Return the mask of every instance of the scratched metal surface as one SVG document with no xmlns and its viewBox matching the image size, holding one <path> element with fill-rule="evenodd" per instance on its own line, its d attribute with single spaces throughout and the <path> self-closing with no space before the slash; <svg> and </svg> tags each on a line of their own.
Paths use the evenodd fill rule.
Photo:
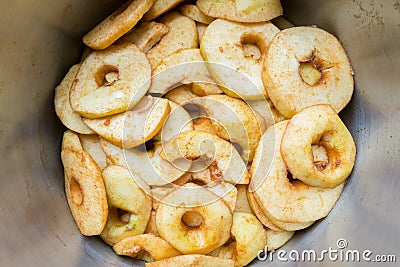
<svg viewBox="0 0 400 267">
<path fill-rule="evenodd" d="M 77 62 L 81 51 L 80 36 L 108 14 L 116 3 L 110 0 L 82 1 L 17 0 L 0 2 L 0 175 L 0 260 L 1 266 L 130 266 L 143 264 L 118 257 L 98 238 L 87 238 L 80 235 L 70 215 L 64 195 L 62 170 L 59 155 L 60 142 L 63 129 L 53 111 L 53 90 L 71 64 Z M 400 199 L 398 179 L 400 175 L 400 123 L 400 74 L 400 6 L 397 0 L 354 0 L 304 1 L 284 0 L 285 15 L 297 25 L 315 24 L 337 35 L 347 50 L 356 74 L 356 90 L 352 102 L 341 114 L 355 138 L 358 150 L 356 167 L 346 186 L 342 196 L 329 216 L 309 229 L 298 233 L 283 249 L 314 249 L 318 251 L 331 247 L 335 249 L 338 238 L 345 238 L 350 249 L 369 249 L 377 254 L 397 254 L 400 246 L 400 215 L 398 205 Z M 350 264 L 326 261 L 325 266 L 344 266 Z M 311 263 L 290 263 L 291 266 L 311 266 Z M 254 262 L 254 266 L 265 266 L 266 263 Z M 281 266 L 277 261 L 268 266 Z"/>
</svg>

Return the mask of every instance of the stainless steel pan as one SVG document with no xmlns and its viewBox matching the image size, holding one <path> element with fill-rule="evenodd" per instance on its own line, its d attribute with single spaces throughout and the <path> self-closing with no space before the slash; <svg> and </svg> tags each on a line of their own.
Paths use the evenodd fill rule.
<svg viewBox="0 0 400 267">
<path fill-rule="evenodd" d="M 132 261 L 115 255 L 98 237 L 87 238 L 80 235 L 69 212 L 64 194 L 62 168 L 59 158 L 61 136 L 63 129 L 53 110 L 53 91 L 71 64 L 78 61 L 81 51 L 80 37 L 114 8 L 120 1 L 102 0 L 70 1 L 32 0 L 0 1 L 0 175 L 0 266 L 132 266 Z M 297 25 L 315 24 L 337 35 L 349 54 L 356 76 L 356 90 L 350 105 L 340 114 L 356 139 L 358 150 L 356 166 L 339 201 L 329 216 L 309 229 L 298 233 L 294 239 L 283 248 L 286 250 L 322 249 L 337 248 L 337 239 L 344 238 L 347 242 L 347 249 L 370 250 L 375 254 L 395 254 L 400 262 L 400 215 L 399 211 L 400 195 L 400 6 L 399 0 L 327 0 L 323 1 L 301 0 L 285 0 L 284 4 L 286 16 Z M 350 263 L 326 260 L 324 264 L 328 266 L 346 266 Z M 314 264 L 306 262 L 292 262 L 291 266 L 309 266 Z M 282 265 L 277 260 L 269 266 Z M 255 266 L 263 266 L 267 263 L 259 263 Z"/>
</svg>

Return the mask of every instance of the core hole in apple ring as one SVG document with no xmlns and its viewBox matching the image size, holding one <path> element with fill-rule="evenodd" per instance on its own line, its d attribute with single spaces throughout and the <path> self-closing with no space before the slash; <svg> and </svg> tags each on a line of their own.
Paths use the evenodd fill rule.
<svg viewBox="0 0 400 267">
<path fill-rule="evenodd" d="M 126 224 L 130 222 L 130 220 L 131 214 L 127 211 L 117 208 L 118 216 L 121 222 L 125 223 Z"/>
<path fill-rule="evenodd" d="M 299 69 L 299 74 L 302 80 L 307 84 L 311 86 L 315 86 L 316 85 L 320 82 L 322 77 L 322 73 L 317 69 L 315 68 L 311 62 L 300 62 Z"/>
<path fill-rule="evenodd" d="M 118 80 L 119 75 L 119 71 L 117 67 L 110 65 L 104 65 L 100 67 L 95 74 L 95 78 L 96 82 L 99 87 L 108 86 L 112 85 L 114 82 Z"/>
<path fill-rule="evenodd" d="M 314 164 L 319 171 L 323 171 L 324 170 L 328 167 L 329 161 L 329 157 L 327 149 L 324 146 L 317 144 L 313 145 L 312 146 L 312 152 L 314 160 Z"/>
<path fill-rule="evenodd" d="M 70 186 L 70 191 L 73 203 L 79 206 L 80 205 L 82 205 L 83 201 L 83 192 L 81 187 L 77 180 L 73 177 L 71 177 L 69 182 Z"/>
<path fill-rule="evenodd" d="M 203 224 L 204 220 L 204 218 L 200 212 L 193 210 L 189 210 L 184 213 L 181 219 L 181 220 L 183 224 L 184 225 L 190 228 L 198 228 Z"/>
<path fill-rule="evenodd" d="M 267 46 L 265 40 L 264 40 L 256 33 L 246 33 L 242 35 L 241 39 L 241 43 L 245 57 L 251 57 L 255 60 L 257 61 L 261 60 L 263 52 L 266 48 Z"/>
<path fill-rule="evenodd" d="M 292 117 L 282 137 L 281 152 L 288 170 L 292 172 L 293 176 L 310 186 L 335 188 L 345 180 L 351 172 L 354 165 L 356 150 L 355 145 L 350 133 L 337 114 L 329 105 L 314 105 L 304 110 Z"/>
<path fill-rule="evenodd" d="M 349 61 L 345 51 L 340 43 L 335 36 L 321 29 L 314 27 L 292 27 L 284 30 L 275 35 L 264 55 L 262 73 L 262 79 L 266 90 L 270 99 L 274 104 L 277 110 L 287 118 L 290 118 L 304 109 L 311 106 L 321 104 L 329 104 L 338 114 L 349 102 L 354 89 L 354 81 Z"/>
<path fill-rule="evenodd" d="M 317 51 L 313 50 L 308 58 L 299 61 L 299 74 L 301 78 L 304 82 L 310 86 L 316 86 L 324 83 L 328 74 L 326 71 L 334 66 L 330 63 L 320 58 Z"/>
</svg>

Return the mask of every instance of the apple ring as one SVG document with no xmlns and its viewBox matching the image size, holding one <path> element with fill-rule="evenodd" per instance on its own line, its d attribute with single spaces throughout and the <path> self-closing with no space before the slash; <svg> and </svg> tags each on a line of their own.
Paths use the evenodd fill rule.
<svg viewBox="0 0 400 267">
<path fill-rule="evenodd" d="M 197 131 L 201 131 L 216 135 L 216 132 L 214 128 L 214 123 L 210 118 L 206 117 L 198 117 L 194 124 L 194 130 Z"/>
<path fill-rule="evenodd" d="M 170 106 L 171 110 L 161 129 L 158 133 L 153 139 L 162 143 L 167 142 L 181 132 L 190 130 L 194 130 L 194 126 L 190 114 L 181 106 L 172 101 L 168 101 Z"/>
<path fill-rule="evenodd" d="M 142 235 L 130 236 L 125 238 L 113 246 L 115 253 L 119 255 L 127 256 L 138 259 L 149 259 L 153 261 L 156 261 L 180 255 L 182 254 L 174 248 L 167 242 L 161 238 L 151 234 L 144 234 Z"/>
<path fill-rule="evenodd" d="M 162 186 L 173 182 L 183 176 L 187 170 L 189 170 L 190 166 L 184 166 L 180 165 L 179 168 L 162 158 L 159 154 L 160 146 L 148 151 L 143 151 L 134 148 L 130 149 L 123 149 L 101 138 L 100 142 L 103 149 L 109 159 L 113 164 L 127 168 L 131 171 L 136 181 L 141 184 L 144 183 L 150 186 Z"/>
<path fill-rule="evenodd" d="M 330 104 L 337 113 L 341 111 L 350 101 L 354 88 L 354 82 L 351 67 L 345 52 L 339 41 L 331 34 L 321 29 L 314 27 L 294 27 L 282 31 L 272 40 L 266 52 L 263 64 L 262 73 L 263 82 L 266 89 L 271 100 L 280 113 L 289 118 L 307 107 L 318 104 Z"/>
<path fill-rule="evenodd" d="M 83 134 L 94 134 L 94 131 L 89 128 L 82 120 L 81 116 L 75 112 L 73 110 L 70 103 L 70 90 L 72 86 L 74 80 L 80 68 L 80 64 L 75 64 L 77 65 L 72 66 L 66 75 L 61 82 L 56 88 L 55 91 L 54 104 L 56 113 L 59 118 L 64 125 L 69 129 L 75 132 Z"/>
<path fill-rule="evenodd" d="M 251 169 L 251 175 L 252 177 L 249 189 L 266 215 L 273 218 L 278 221 L 294 223 L 305 223 L 315 221 L 328 215 L 338 199 L 343 189 L 343 183 L 333 189 L 329 188 L 311 187 L 298 180 L 291 182 L 288 177 L 288 172 L 284 161 L 281 154 L 281 140 L 289 121 L 287 120 L 278 123 L 268 129 L 264 134 L 261 139 L 255 155 Z"/>
<path fill-rule="evenodd" d="M 156 44 L 169 32 L 169 28 L 165 25 L 161 23 L 153 22 L 143 22 L 140 27 L 129 33 L 125 35 L 115 42 L 115 44 L 132 43 L 139 47 L 145 54 Z"/>
<path fill-rule="evenodd" d="M 247 192 L 247 197 L 251 208 L 256 216 L 264 226 L 265 226 L 269 229 L 277 232 L 284 231 L 292 231 L 301 230 L 306 228 L 312 225 L 315 222 L 308 222 L 292 223 L 279 221 L 275 219 L 270 215 L 263 210 L 257 202 L 258 201 L 254 198 L 253 193 Z"/>
<path fill-rule="evenodd" d="M 281 247 L 287 243 L 293 236 L 295 232 L 293 231 L 275 231 L 268 229 L 266 230 L 267 244 L 267 250 L 270 251 L 275 250 Z"/>
<path fill-rule="evenodd" d="M 220 137 L 231 142 L 240 145 L 241 155 L 245 162 L 251 162 L 253 158 L 255 150 L 259 142 L 260 138 L 266 127 L 265 123 L 263 119 L 259 120 L 255 112 L 244 101 L 224 95 L 211 95 L 192 99 L 186 103 L 190 103 L 201 107 L 212 121 L 216 134 Z"/>
<path fill-rule="evenodd" d="M 196 23 L 191 19 L 177 12 L 173 11 L 161 17 L 158 22 L 165 24 L 169 28 L 169 32 L 161 39 L 159 43 L 154 46 L 148 51 L 147 56 L 148 59 L 153 70 L 164 58 L 182 49 L 198 48 L 198 39 L 197 34 Z"/>
<path fill-rule="evenodd" d="M 123 44 L 109 47 L 107 50 L 93 52 L 84 60 L 72 86 L 70 96 L 71 105 L 75 112 L 86 118 L 97 118 L 117 114 L 125 111 L 135 106 L 143 97 L 147 92 L 150 85 L 151 69 L 145 54 L 137 47 L 133 44 Z M 110 76 L 115 76 L 111 81 Z"/>
<path fill-rule="evenodd" d="M 100 236 L 106 242 L 111 245 L 114 245 L 127 237 L 143 234 L 149 221 L 152 205 L 151 198 L 145 193 L 150 190 L 149 186 L 147 189 L 142 189 L 134 180 L 131 176 L 129 170 L 123 167 L 114 165 L 106 167 L 103 171 L 103 177 L 107 193 L 107 197 L 110 210 L 106 224 Z M 121 210 L 124 214 L 118 214 L 120 213 L 117 209 Z"/>
<path fill-rule="evenodd" d="M 283 14 L 283 10 L 281 4 L 279 0 L 197 0 L 196 4 L 200 10 L 209 16 L 214 17 L 220 18 L 232 21 L 245 22 L 247 23 L 252 22 L 259 22 L 268 21 Z"/>
<path fill-rule="evenodd" d="M 87 135 L 79 134 L 79 137 L 83 150 L 89 154 L 93 159 L 101 170 L 103 170 L 108 164 L 106 155 L 100 144 L 100 139 L 98 135 Z"/>
<path fill-rule="evenodd" d="M 81 233 L 86 236 L 90 236 L 97 235 L 101 233 L 106 223 L 108 212 L 107 197 L 101 171 L 90 155 L 83 150 L 78 134 L 68 130 L 63 134 L 61 158 L 64 167 L 65 187 L 66 195 L 70 210 L 77 225 Z"/>
<path fill-rule="evenodd" d="M 235 207 L 234 211 L 237 212 L 243 212 L 247 213 L 254 214 L 249 203 L 247 196 L 247 185 L 238 185 L 236 186 L 237 190 L 237 198 Z"/>
<path fill-rule="evenodd" d="M 146 12 L 150 10 L 155 0 L 132 0 L 127 2 L 95 27 L 88 33 L 83 37 L 83 41 L 85 44 L 93 49 L 99 50 L 107 48 L 123 35 L 133 28 Z"/>
<path fill-rule="evenodd" d="M 232 226 L 231 233 L 234 238 L 236 242 L 234 257 L 236 261 L 236 266 L 245 266 L 251 262 L 256 257 L 258 252 L 263 249 L 267 243 L 267 237 L 264 230 L 263 226 L 253 214 L 238 212 L 233 213 L 233 221 Z"/>
<path fill-rule="evenodd" d="M 249 174 L 246 165 L 238 152 L 231 143 L 221 138 L 216 135 L 200 131 L 187 131 L 181 133 L 163 145 L 163 149 L 160 153 L 161 157 L 171 162 L 181 159 L 195 160 L 204 157 L 209 160 L 215 161 L 219 174 L 222 178 L 223 181 L 235 184 L 249 184 Z"/>
<path fill-rule="evenodd" d="M 144 96 L 141 100 L 134 108 L 124 113 L 119 114 L 96 119 L 90 119 L 84 118 L 83 121 L 101 137 L 117 146 L 124 148 L 132 148 L 141 145 L 154 137 L 159 132 L 170 113 L 169 101 L 165 99 L 148 96 Z"/>
<path fill-rule="evenodd" d="M 173 246 L 184 254 L 196 254 L 194 253 L 206 254 L 223 245 L 229 240 L 232 223 L 232 215 L 231 211 L 221 198 L 219 198 L 210 191 L 202 187 L 190 183 L 175 190 L 162 199 L 158 206 L 156 213 L 156 223 L 158 231 L 161 237 L 167 241 Z"/>
<path fill-rule="evenodd" d="M 143 20 L 146 21 L 150 21 L 156 18 L 172 9 L 177 5 L 183 1 L 184 0 L 155 0 L 153 5 L 149 11 L 144 15 Z"/>
<path fill-rule="evenodd" d="M 165 94 L 165 98 L 181 106 L 182 106 L 182 104 L 191 99 L 199 97 L 198 96 L 198 95 L 192 92 L 192 91 L 189 85 L 182 84 L 170 90 Z"/>
<path fill-rule="evenodd" d="M 334 110 L 329 105 L 317 105 L 305 109 L 299 113 L 292 117 L 282 138 L 281 152 L 284 160 L 289 170 L 293 176 L 311 186 L 325 187 L 334 188 L 343 182 L 350 174 L 354 165 L 356 150 L 353 138 L 348 130 Z M 312 147 L 315 143 L 326 149 L 328 156 L 328 164 L 320 166 L 314 163 L 314 159 Z"/>
<path fill-rule="evenodd" d="M 178 8 L 178 9 L 182 14 L 194 20 L 194 21 L 208 25 L 209 24 L 216 19 L 214 18 L 206 15 L 195 5 L 183 5 Z"/>
<path fill-rule="evenodd" d="M 150 234 L 159 237 L 159 235 L 156 224 L 156 214 L 155 210 L 152 210 L 150 216 L 149 221 L 146 227 L 144 234 Z"/>
<path fill-rule="evenodd" d="M 200 47 L 203 58 L 207 61 L 210 72 L 216 82 L 227 95 L 248 100 L 258 100 L 265 99 L 267 95 L 261 79 L 262 57 L 258 60 L 252 57 L 246 57 L 243 48 L 245 44 L 256 44 L 262 55 L 266 49 L 269 43 L 280 30 L 269 22 L 249 24 L 239 23 L 217 19 L 208 26 L 202 38 Z"/>
</svg>

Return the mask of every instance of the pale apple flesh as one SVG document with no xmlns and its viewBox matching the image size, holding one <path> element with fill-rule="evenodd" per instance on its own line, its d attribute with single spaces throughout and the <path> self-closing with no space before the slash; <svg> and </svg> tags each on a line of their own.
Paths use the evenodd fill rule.
<svg viewBox="0 0 400 267">
<path fill-rule="evenodd" d="M 181 84 L 189 84 L 196 82 L 215 83 L 209 72 L 206 64 L 201 54 L 199 49 L 185 49 L 174 53 L 165 58 L 157 65 L 153 71 L 152 83 L 148 93 L 166 94 L 171 88 Z"/>
<path fill-rule="evenodd" d="M 114 144 L 121 147 L 130 148 L 140 145 L 153 138 L 160 130 L 170 111 L 168 100 L 146 96 L 133 109 L 121 114 L 98 119 L 84 119 L 84 122 L 101 137 Z"/>
<path fill-rule="evenodd" d="M 123 149 L 110 143 L 105 140 L 101 140 L 101 145 L 107 156 L 111 160 L 113 164 L 128 168 L 132 174 L 137 183 L 153 186 L 163 186 L 175 181 L 185 174 L 189 169 L 191 165 L 179 165 L 180 168 L 164 159 L 160 156 L 159 151 L 161 147 L 148 151 L 143 151 L 134 148 L 128 149 Z"/>
<path fill-rule="evenodd" d="M 194 99 L 193 99 L 188 103 L 197 105 L 204 109 L 210 119 L 215 120 L 219 125 L 213 125 L 217 135 L 239 145 L 242 151 L 241 152 L 242 158 L 247 162 L 252 161 L 255 150 L 258 145 L 261 135 L 265 131 L 266 126 L 264 121 L 259 119 L 256 114 L 244 101 L 224 95 L 213 95 Z"/>
<path fill-rule="evenodd" d="M 173 162 L 178 159 L 184 158 L 190 160 L 200 159 L 203 156 L 216 162 L 218 169 L 221 171 L 222 179 L 227 182 L 235 184 L 247 184 L 249 181 L 249 175 L 245 164 L 237 151 L 231 143 L 215 135 L 204 132 L 194 131 L 187 131 L 180 134 L 164 145 L 163 149 L 160 153 L 163 158 L 171 162 Z"/>
<path fill-rule="evenodd" d="M 151 207 L 151 198 L 147 195 L 146 191 L 149 191 L 149 187 L 145 188 L 143 184 L 139 186 L 131 176 L 129 170 L 120 166 L 112 165 L 107 167 L 103 171 L 103 177 L 106 189 L 108 202 L 110 209 L 110 213 L 108 217 L 107 222 L 101 234 L 102 239 L 110 245 L 114 245 L 126 237 L 141 234 L 144 232 L 150 217 Z M 124 212 L 123 217 L 119 213 L 117 209 Z"/>
</svg>

